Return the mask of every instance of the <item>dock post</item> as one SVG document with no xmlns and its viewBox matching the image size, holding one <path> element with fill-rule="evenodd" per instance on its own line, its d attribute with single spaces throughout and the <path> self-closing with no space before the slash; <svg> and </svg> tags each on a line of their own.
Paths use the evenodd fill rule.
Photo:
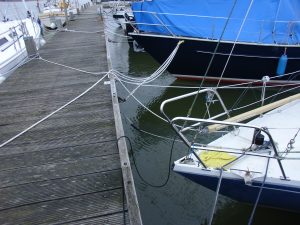
<svg viewBox="0 0 300 225">
<path fill-rule="evenodd" d="M 73 12 L 71 12 L 69 13 L 70 17 L 70 21 L 74 21 L 75 19 Z"/>
<path fill-rule="evenodd" d="M 37 51 L 36 44 L 32 36 L 26 36 L 25 38 L 24 36 L 24 41 L 27 53 L 29 58 L 35 57 L 36 56 L 38 52 Z"/>
<path fill-rule="evenodd" d="M 58 30 L 59 29 L 63 27 L 63 25 L 61 19 L 55 19 L 55 24 Z"/>
<path fill-rule="evenodd" d="M 68 18 L 67 7 L 66 2 L 67 1 L 63 0 L 64 14 L 65 14 L 66 24 L 68 23 Z"/>
</svg>

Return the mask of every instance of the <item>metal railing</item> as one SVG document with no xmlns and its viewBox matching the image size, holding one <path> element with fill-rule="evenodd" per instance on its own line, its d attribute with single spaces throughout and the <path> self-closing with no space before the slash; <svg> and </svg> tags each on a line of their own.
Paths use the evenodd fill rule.
<svg viewBox="0 0 300 225">
<path fill-rule="evenodd" d="M 226 17 L 200 16 L 202 15 L 177 14 L 171 13 L 164 13 L 145 11 L 133 11 L 134 14 L 144 14 L 153 17 L 152 19 L 153 23 L 146 23 L 139 21 L 131 22 L 133 26 L 137 27 L 140 25 L 147 27 L 151 27 L 155 26 L 159 27 L 163 27 L 166 32 L 165 35 L 177 36 L 181 36 L 171 31 L 175 28 L 181 29 L 185 29 L 186 25 L 182 26 L 178 26 L 173 24 L 167 24 L 164 22 L 164 18 L 171 17 L 179 17 L 178 20 L 198 20 L 206 24 L 210 24 L 210 28 L 205 28 L 201 25 L 193 26 L 188 27 L 199 31 L 203 31 L 203 36 L 198 38 L 215 39 L 219 39 L 218 34 L 220 34 L 224 28 L 221 24 L 225 24 L 225 21 L 229 19 Z M 247 23 L 252 23 L 260 28 L 255 32 L 249 32 L 244 29 L 242 30 L 243 36 L 254 37 L 252 42 L 263 43 L 264 41 L 264 36 L 268 36 L 268 37 L 273 40 L 267 41 L 273 44 L 300 45 L 300 37 L 297 36 L 296 28 L 300 26 L 300 21 L 273 21 L 263 20 L 247 19 Z M 239 25 L 236 30 L 231 29 L 227 29 L 228 33 L 237 34 L 239 29 Z M 231 18 L 229 23 L 237 23 L 243 19 Z M 273 27 L 266 35 L 265 29 L 263 29 L 267 27 Z M 282 27 L 280 28 L 287 31 L 280 33 L 276 27 Z M 285 28 L 283 29 L 283 25 Z"/>
<path fill-rule="evenodd" d="M 29 34 L 28 30 L 25 23 L 22 22 L 16 26 L 14 26 L 10 27 L 7 31 L 0 33 L 0 36 L 4 36 L 7 34 L 9 35 L 12 40 L 12 42 L 8 42 L 8 43 L 0 47 L 0 48 L 2 52 L 9 48 L 10 46 L 14 45 L 15 52 L 21 50 L 21 46 L 20 39 L 24 36 Z M 17 28 L 19 28 L 21 33 L 20 34 L 17 30 Z M 17 48 L 18 47 L 20 48 Z"/>
<path fill-rule="evenodd" d="M 194 149 L 197 149 L 211 151 L 217 151 L 222 152 L 222 149 L 214 149 L 206 145 L 196 143 L 189 141 L 184 132 L 194 129 L 195 127 L 199 127 L 198 132 L 202 134 L 208 133 L 208 124 L 218 124 L 222 125 L 226 127 L 230 126 L 236 129 L 240 127 L 250 128 L 256 131 L 264 133 L 269 139 L 272 148 L 274 152 L 273 156 L 269 156 L 256 153 L 251 153 L 243 151 L 231 151 L 225 150 L 229 153 L 240 154 L 242 158 L 242 156 L 249 155 L 257 157 L 273 158 L 277 160 L 283 179 L 288 180 L 281 162 L 282 158 L 283 157 L 279 156 L 277 147 L 271 135 L 267 129 L 263 127 L 261 127 L 240 123 L 221 121 L 215 119 L 225 115 L 229 117 L 229 113 L 223 101 L 217 91 L 213 89 L 204 89 L 199 91 L 198 91 L 179 96 L 163 101 L 160 107 L 160 111 L 165 117 L 171 125 L 174 130 L 186 145 L 188 146 L 192 153 L 203 167 L 207 169 L 207 166 L 200 158 Z M 209 92 L 214 94 L 218 99 L 224 111 L 223 113 L 220 113 L 207 119 L 203 119 L 187 117 L 174 117 L 172 120 L 165 111 L 165 106 L 172 102 L 203 93 L 209 93 Z M 178 121 L 182 121 L 185 125 L 188 121 L 193 124 L 186 127 L 178 125 Z M 251 146 L 253 143 L 252 139 Z"/>
</svg>

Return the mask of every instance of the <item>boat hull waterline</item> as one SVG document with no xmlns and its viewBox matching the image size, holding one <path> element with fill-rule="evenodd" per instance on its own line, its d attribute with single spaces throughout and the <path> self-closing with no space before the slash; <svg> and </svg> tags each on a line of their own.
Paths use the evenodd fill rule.
<svg viewBox="0 0 300 225">
<path fill-rule="evenodd" d="M 277 83 L 284 83 L 288 81 L 295 83 L 300 83 L 300 73 L 295 73 L 289 76 L 281 76 L 276 75 L 279 59 L 285 52 L 289 56 L 285 73 L 292 73 L 300 70 L 299 46 L 296 45 L 287 47 L 283 45 L 260 45 L 248 43 L 236 43 L 223 75 L 224 80 L 228 82 L 242 82 L 246 80 L 262 80 L 263 76 L 276 77 L 272 82 Z M 209 40 L 192 38 L 174 37 L 162 35 L 158 35 L 131 33 L 129 34 L 156 60 L 161 64 L 165 61 L 176 46 L 180 40 L 184 40 L 179 49 L 175 57 L 167 69 L 171 73 L 181 78 L 194 79 L 202 79 L 205 74 L 211 58 L 218 42 L 214 40 Z M 227 61 L 233 46 L 234 42 L 221 42 L 215 55 L 211 66 L 206 76 L 213 80 L 219 80 Z"/>
<path fill-rule="evenodd" d="M 292 181 L 280 180 L 278 184 L 274 184 L 274 180 L 273 178 L 272 183 L 266 182 L 262 191 L 261 195 L 259 199 L 259 205 L 274 208 L 287 210 L 289 211 L 300 212 L 300 190 L 299 181 L 298 184 L 291 185 Z M 263 178 L 259 179 L 261 180 L 256 179 L 252 181 L 251 185 L 246 185 L 244 179 L 239 177 L 234 177 L 229 174 L 228 176 L 224 175 L 221 181 L 220 193 L 233 199 L 242 202 L 247 203 L 254 204 L 257 199 L 260 188 L 263 182 Z M 220 173 L 214 173 L 213 175 L 211 171 L 202 170 L 196 174 L 191 173 L 187 173 L 180 171 L 176 171 L 176 165 L 174 171 L 191 180 L 205 187 L 215 191 L 220 177 Z"/>
</svg>

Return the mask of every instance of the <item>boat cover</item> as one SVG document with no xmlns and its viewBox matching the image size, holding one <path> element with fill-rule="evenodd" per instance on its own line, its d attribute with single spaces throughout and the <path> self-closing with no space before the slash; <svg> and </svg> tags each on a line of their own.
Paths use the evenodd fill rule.
<svg viewBox="0 0 300 225">
<path fill-rule="evenodd" d="M 236 41 L 275 44 L 273 43 L 286 44 L 298 44 L 300 39 L 300 0 L 253 0 L 252 5 L 250 0 L 147 0 L 132 3 L 132 8 L 139 31 L 162 34 L 212 39 L 218 39 L 230 41 Z M 247 11 L 250 7 L 249 15 L 246 17 Z M 228 18 L 233 8 L 233 12 L 229 20 Z M 242 27 L 245 16 L 246 20 Z M 222 36 L 223 30 L 226 31 Z"/>
</svg>

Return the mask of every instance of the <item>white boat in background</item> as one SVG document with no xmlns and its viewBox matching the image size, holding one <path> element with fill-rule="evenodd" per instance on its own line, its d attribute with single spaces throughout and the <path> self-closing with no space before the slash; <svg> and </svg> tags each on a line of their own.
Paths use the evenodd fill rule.
<svg viewBox="0 0 300 225">
<path fill-rule="evenodd" d="M 44 44 L 44 40 L 41 35 L 41 29 L 38 23 L 34 22 L 31 18 L 26 18 L 28 19 L 0 22 L 0 83 L 2 83 L 8 75 L 28 58 L 28 54 L 25 45 L 24 38 L 32 36 L 37 48 Z"/>
<path fill-rule="evenodd" d="M 238 201 L 264 206 L 292 211 L 300 212 L 300 133 L 300 121 L 299 117 L 300 107 L 300 94 L 296 94 L 240 114 L 229 118 L 229 113 L 216 89 L 204 89 L 163 101 L 161 111 L 165 116 L 184 143 L 188 146 L 190 153 L 174 162 L 174 171 L 201 185 Z M 202 99 L 209 99 L 205 104 L 207 109 L 208 105 L 214 105 L 214 109 L 206 111 L 209 116 L 205 119 L 187 116 L 170 118 L 165 112 L 168 104 L 178 104 L 178 101 L 193 96 L 207 95 Z M 256 118 L 248 122 L 242 123 L 242 121 L 249 121 L 250 118 Z M 263 96 L 260 101 L 264 102 Z"/>
<path fill-rule="evenodd" d="M 68 8 L 67 9 L 67 16 L 71 18 L 72 16 L 77 14 L 77 8 L 79 8 L 79 5 L 77 1 L 73 2 L 67 1 L 65 6 L 64 4 L 62 0 L 57 3 L 56 1 L 51 1 L 47 2 L 41 13 L 40 12 L 39 17 L 42 23 L 45 28 L 53 30 L 59 28 L 57 27 L 64 26 L 66 23 L 66 19 L 64 9 L 64 7 Z"/>
<path fill-rule="evenodd" d="M 133 31 L 133 28 L 132 28 L 128 31 L 127 30 L 129 26 L 128 25 L 134 20 L 134 16 L 130 7 L 127 7 L 130 5 L 129 2 L 120 1 L 114 2 L 113 3 L 113 4 L 108 6 L 111 8 L 112 8 L 112 16 L 117 24 L 122 27 L 122 28 L 127 36 L 128 32 L 129 32 Z"/>
</svg>

